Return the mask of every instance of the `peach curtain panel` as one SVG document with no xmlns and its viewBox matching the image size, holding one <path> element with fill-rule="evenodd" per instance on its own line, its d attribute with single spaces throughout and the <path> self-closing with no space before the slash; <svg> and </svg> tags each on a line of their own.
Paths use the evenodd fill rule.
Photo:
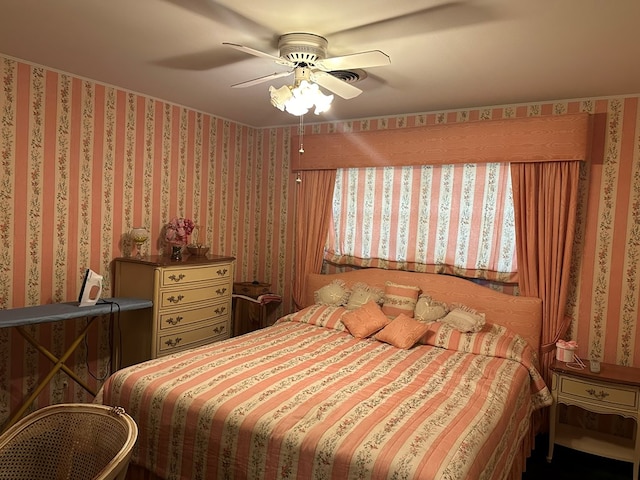
<svg viewBox="0 0 640 480">
<path fill-rule="evenodd" d="M 325 259 L 331 265 L 347 265 L 453 274 L 469 278 L 480 278 L 506 283 L 517 283 L 514 216 L 509 164 L 485 164 L 431 165 L 388 168 L 342 169 L 338 171 L 333 203 L 332 230 L 328 237 Z"/>
<path fill-rule="evenodd" d="M 540 297 L 543 301 L 543 325 L 541 345 L 552 344 L 563 335 L 567 327 L 565 323 L 565 310 L 568 294 L 576 220 L 581 161 L 543 163 L 517 164 L 511 165 L 515 208 L 516 230 L 516 240 L 519 263 L 519 282 L 522 295 Z M 549 382 L 549 368 L 553 360 L 554 349 L 543 348 L 541 364 L 543 378 Z"/>
<path fill-rule="evenodd" d="M 336 170 L 307 171 L 299 177 L 301 181 L 297 185 L 297 199 L 295 253 L 295 270 L 293 290 L 294 302 L 299 308 L 302 303 L 302 294 L 305 290 L 305 281 L 307 273 L 320 273 L 322 266 L 323 252 L 331 218 L 330 214 L 336 175 Z"/>
</svg>

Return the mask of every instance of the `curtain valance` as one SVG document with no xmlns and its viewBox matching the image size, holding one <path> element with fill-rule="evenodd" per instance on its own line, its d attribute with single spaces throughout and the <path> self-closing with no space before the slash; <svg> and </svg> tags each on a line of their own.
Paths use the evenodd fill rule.
<svg viewBox="0 0 640 480">
<path fill-rule="evenodd" d="M 552 116 L 491 120 L 369 131 L 305 134 L 303 139 L 304 153 L 299 155 L 298 148 L 292 148 L 292 171 L 392 166 L 433 165 L 480 163 L 521 163 L 575 160 L 587 161 L 590 148 L 590 134 L 591 116 L 585 113 Z M 292 146 L 300 145 L 300 137 L 292 133 Z"/>
</svg>

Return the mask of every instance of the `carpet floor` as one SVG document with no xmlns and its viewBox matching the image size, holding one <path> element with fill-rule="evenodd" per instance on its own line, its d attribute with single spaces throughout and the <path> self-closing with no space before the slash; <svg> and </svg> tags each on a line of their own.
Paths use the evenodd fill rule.
<svg viewBox="0 0 640 480">
<path fill-rule="evenodd" d="M 541 435 L 536 438 L 536 447 L 527 463 L 527 471 L 522 475 L 522 480 L 623 480 L 632 479 L 633 469 L 632 463 L 614 460 L 573 450 L 568 448 L 556 445 L 554 449 L 553 458 L 549 464 L 546 459 L 548 451 L 548 435 Z"/>
</svg>

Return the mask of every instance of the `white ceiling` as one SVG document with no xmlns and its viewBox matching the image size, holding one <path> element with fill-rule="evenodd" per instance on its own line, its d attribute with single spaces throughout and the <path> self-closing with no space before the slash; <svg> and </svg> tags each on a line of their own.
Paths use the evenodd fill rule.
<svg viewBox="0 0 640 480">
<path fill-rule="evenodd" d="M 291 77 L 240 89 L 229 85 L 288 69 L 273 62 L 220 45 L 224 42 L 238 43 L 277 56 L 277 37 L 286 32 L 309 32 L 327 37 L 330 57 L 378 49 L 390 56 L 392 65 L 367 69 L 367 78 L 354 84 L 365 92 L 352 100 L 335 99 L 331 111 L 319 117 L 308 113 L 304 122 L 362 118 L 473 107 L 640 93 L 640 0 L 341 0 L 107 0 L 0 0 L 0 53 L 182 105 L 255 127 L 296 124 L 299 119 L 276 109 L 269 102 L 268 87 L 291 83 Z"/>
</svg>

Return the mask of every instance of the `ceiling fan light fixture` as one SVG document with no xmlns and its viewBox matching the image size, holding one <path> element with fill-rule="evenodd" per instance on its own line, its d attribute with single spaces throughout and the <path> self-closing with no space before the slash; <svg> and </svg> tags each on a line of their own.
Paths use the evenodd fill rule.
<svg viewBox="0 0 640 480">
<path fill-rule="evenodd" d="M 325 95 L 320 92 L 316 98 L 315 103 L 315 107 L 314 114 L 318 115 L 327 111 L 330 109 L 332 102 L 334 98 L 334 95 Z"/>
<path fill-rule="evenodd" d="M 269 87 L 270 96 L 272 105 L 282 111 L 284 111 L 287 103 L 292 97 L 291 87 L 286 85 L 277 89 L 273 86 Z"/>
<path fill-rule="evenodd" d="M 272 60 L 277 64 L 291 68 L 289 72 L 278 72 L 232 85 L 233 88 L 243 88 L 294 74 L 293 85 L 277 88 L 270 85 L 269 90 L 272 105 L 295 116 L 302 116 L 313 108 L 316 115 L 326 112 L 331 106 L 334 96 L 325 94 L 320 90 L 320 86 L 344 99 L 352 99 L 361 94 L 361 90 L 350 83 L 366 77 L 366 73 L 360 69 L 361 74 L 347 69 L 357 69 L 389 65 L 390 57 L 380 50 L 365 51 L 341 56 L 327 57 L 328 42 L 325 38 L 315 34 L 300 32 L 283 34 L 278 40 L 278 56 L 235 43 L 223 42 L 223 44 L 252 55 Z"/>
<path fill-rule="evenodd" d="M 269 89 L 272 105 L 282 111 L 286 110 L 289 113 L 295 116 L 300 116 L 306 114 L 311 108 L 315 107 L 314 113 L 317 115 L 327 111 L 330 107 L 334 97 L 333 95 L 326 95 L 322 92 L 317 84 L 302 79 L 295 87 L 285 86 L 276 89 L 271 85 Z"/>
</svg>

